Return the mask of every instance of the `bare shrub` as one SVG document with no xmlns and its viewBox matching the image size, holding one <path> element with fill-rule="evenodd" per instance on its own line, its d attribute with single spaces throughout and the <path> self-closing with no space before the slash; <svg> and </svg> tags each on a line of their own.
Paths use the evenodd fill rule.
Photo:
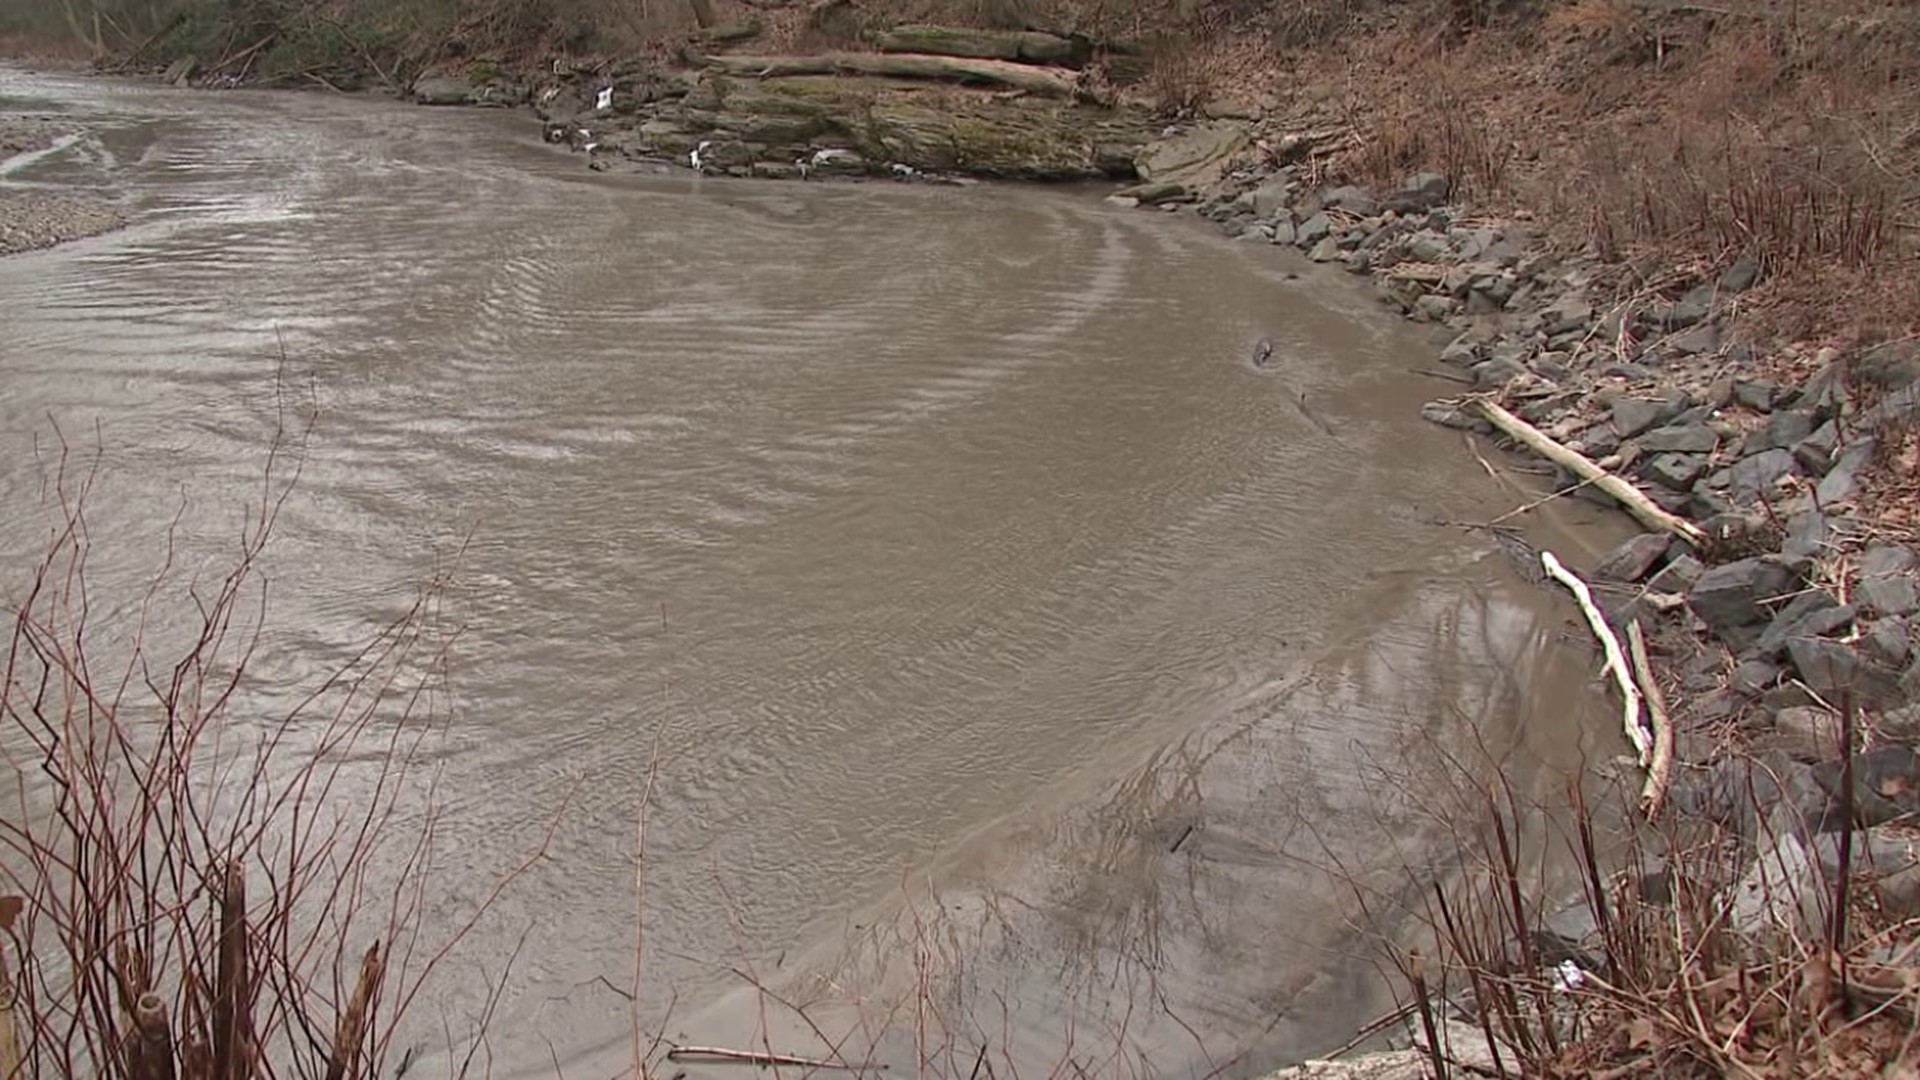
<svg viewBox="0 0 1920 1080">
<path fill-rule="evenodd" d="M 1148 67 L 1145 87 L 1163 112 L 1177 116 L 1191 116 L 1201 111 L 1220 89 L 1222 72 L 1218 55 L 1203 41 L 1196 41 L 1175 35 L 1162 35 L 1151 44 L 1148 51 Z"/>
<path fill-rule="evenodd" d="M 49 487 L 52 534 L 38 565 L 6 608 L 11 626 L 0 690 L 0 775 L 8 804 L 0 818 L 0 975 L 21 1076 L 161 1078 L 322 1077 L 334 1080 L 392 1075 L 395 1038 L 412 1003 L 450 951 L 532 858 L 505 872 L 494 892 L 441 940 L 427 934 L 437 797 L 432 754 L 444 714 L 439 675 L 448 639 L 434 618 L 443 580 L 430 581 L 404 614 L 381 628 L 339 669 L 307 687 L 270 686 L 252 671 L 267 614 L 260 562 L 299 467 L 277 439 L 229 571 L 207 581 L 174 562 L 175 535 L 167 535 L 162 563 L 139 595 L 110 597 L 89 582 L 91 532 L 85 508 L 98 464 L 78 471 L 63 453 Z"/>
<path fill-rule="evenodd" d="M 1271 38 L 1275 50 L 1284 51 L 1311 47 L 1336 36 L 1352 25 L 1360 0 L 1274 0 Z"/>
<path fill-rule="evenodd" d="M 1854 822 L 1852 752 L 1859 747 L 1854 710 L 1843 700 L 1830 757 L 1841 762 L 1832 808 L 1813 811 L 1782 793 L 1793 790 L 1764 758 L 1734 763 L 1712 790 L 1717 804 L 1694 816 L 1634 823 L 1630 792 L 1595 803 L 1575 786 L 1558 806 L 1528 804 L 1506 782 L 1454 766 L 1455 790 L 1466 802 L 1443 810 L 1455 852 L 1440 868 L 1417 868 L 1415 913 L 1435 947 L 1425 972 L 1401 953 L 1403 978 L 1427 986 L 1437 1006 L 1458 999 L 1492 1047 L 1498 1075 L 1714 1077 L 1741 1075 L 1839 1076 L 1908 1074 L 1920 1061 L 1912 1031 L 1920 1014 L 1920 989 L 1901 966 L 1917 950 L 1913 924 L 1883 915 L 1868 882 L 1881 872 L 1844 824 L 1835 831 L 1802 813 Z M 1572 871 L 1571 902 L 1585 911 L 1587 932 L 1576 941 L 1550 930 L 1543 914 L 1552 904 L 1550 862 Z M 1536 860 L 1518 838 L 1529 822 L 1548 822 L 1554 841 Z M 1363 909 L 1380 900 L 1361 893 Z"/>
<path fill-rule="evenodd" d="M 1415 170 L 1432 170 L 1448 178 L 1450 197 L 1459 200 L 1489 199 L 1509 193 L 1517 147 L 1494 122 L 1472 106 L 1473 94 L 1463 86 L 1464 71 L 1470 62 L 1443 53 L 1417 62 L 1408 85 L 1370 115 L 1348 114 L 1356 148 L 1346 166 L 1357 178 L 1382 187 L 1394 186 Z"/>
</svg>

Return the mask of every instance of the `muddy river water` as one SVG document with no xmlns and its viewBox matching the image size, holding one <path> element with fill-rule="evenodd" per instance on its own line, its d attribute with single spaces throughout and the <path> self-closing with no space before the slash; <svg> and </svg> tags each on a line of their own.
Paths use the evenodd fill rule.
<svg viewBox="0 0 1920 1080">
<path fill-rule="evenodd" d="M 550 847 L 464 942 L 418 1010 L 427 1076 L 501 983 L 488 1051 L 495 1075 L 613 1075 L 629 1059 L 631 1018 L 673 1040 L 824 1054 L 817 1028 L 894 1071 L 970 1072 L 983 1045 L 1000 1075 L 1250 1075 L 1335 1046 L 1389 1001 L 1371 963 L 1374 939 L 1332 866 L 1385 883 L 1435 835 L 1416 778 L 1438 751 L 1477 740 L 1528 785 L 1619 747 L 1569 605 L 1522 580 L 1485 536 L 1436 522 L 1489 519 L 1517 503 L 1448 432 L 1418 421 L 1424 337 L 1378 310 L 1363 284 L 1262 245 L 1229 244 L 1185 217 L 1120 210 L 1092 191 L 605 177 L 542 145 L 526 115 L 430 110 L 322 94 L 194 91 L 0 72 L 0 107 L 66 117 L 87 134 L 0 173 L 0 184 L 98 188 L 125 204 L 129 229 L 0 264 L 0 596 L 14 599 L 46 535 L 42 495 L 57 431 L 101 460 L 90 503 L 94 592 L 136 594 L 178 520 L 177 566 L 221 566 L 286 410 L 315 420 L 269 552 L 260 668 L 292 687 L 321 676 L 444 571 L 451 719 L 442 740 L 431 919 L 474 903 L 559 814 Z M 1577 503 L 1544 539 L 1577 565 L 1609 537 Z M 636 815 L 649 778 L 640 995 L 629 1003 L 636 921 Z M 1247 362 L 1261 336 L 1275 346 L 1270 370 Z"/>
</svg>

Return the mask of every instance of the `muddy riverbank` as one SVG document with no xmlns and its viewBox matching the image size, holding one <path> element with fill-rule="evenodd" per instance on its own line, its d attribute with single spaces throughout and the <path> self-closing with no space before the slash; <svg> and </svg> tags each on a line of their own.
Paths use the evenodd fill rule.
<svg viewBox="0 0 1920 1080">
<path fill-rule="evenodd" d="M 66 191 L 40 190 L 7 184 L 7 174 L 31 157 L 48 151 L 64 138 L 70 138 L 75 134 L 51 118 L 8 113 L 0 102 L 0 256 L 40 249 L 106 232 L 125 224 L 125 216 L 109 199 Z"/>
</svg>

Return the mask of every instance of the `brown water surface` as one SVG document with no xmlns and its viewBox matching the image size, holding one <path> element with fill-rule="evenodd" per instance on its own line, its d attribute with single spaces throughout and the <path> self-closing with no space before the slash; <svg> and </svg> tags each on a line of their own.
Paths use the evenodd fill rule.
<svg viewBox="0 0 1920 1080">
<path fill-rule="evenodd" d="M 1264 245 L 1228 244 L 1186 218 L 1124 211 L 1066 189 L 747 183 L 685 177 L 609 180 L 539 145 L 530 120 L 504 113 L 437 111 L 327 95 L 184 91 L 0 71 L 0 106 L 65 113 L 88 133 L 0 176 L 0 184 L 97 187 L 126 200 L 126 232 L 0 262 L 0 592 L 13 596 L 46 536 L 39 506 L 55 433 L 102 451 L 91 501 L 93 592 L 131 602 L 181 516 L 177 561 L 212 573 L 230 552 L 290 399 L 319 409 L 296 490 L 263 567 L 272 584 L 258 669 L 289 686 L 317 678 L 451 566 L 453 721 L 440 751 L 443 813 L 433 882 L 435 917 L 475 902 L 569 798 L 549 855 L 517 882 L 422 1006 L 425 1051 L 464 1030 L 520 945 L 492 1025 L 499 1075 L 613 1072 L 627 1056 L 636 809 L 657 752 L 657 796 L 648 816 L 642 1015 L 691 1041 L 823 1049 L 748 976 L 826 1025 L 852 1025 L 863 1006 L 874 1054 L 913 1070 L 927 1004 L 875 1019 L 889 1002 L 935 1001 L 950 1071 L 966 1073 L 983 1042 L 1002 1072 L 1041 1075 L 1068 1057 L 1089 1073 L 1247 1074 L 1341 1043 L 1382 1002 L 1351 902 L 1322 872 L 1335 861 L 1379 873 L 1433 836 L 1420 798 L 1384 778 L 1413 774 L 1475 726 L 1524 784 L 1617 748 L 1584 647 L 1561 633 L 1569 608 L 1521 582 L 1483 536 L 1434 523 L 1484 519 L 1518 502 L 1445 432 L 1418 422 L 1416 404 L 1443 386 L 1406 374 L 1426 353 L 1360 284 Z M 1546 537 L 1570 562 L 1591 549 L 1566 531 Z M 1270 337 L 1273 367 L 1248 363 L 1252 343 Z"/>
</svg>

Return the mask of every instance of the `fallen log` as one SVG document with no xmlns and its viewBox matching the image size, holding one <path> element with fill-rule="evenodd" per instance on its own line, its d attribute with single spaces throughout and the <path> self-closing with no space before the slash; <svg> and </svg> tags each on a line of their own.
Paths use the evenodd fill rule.
<svg viewBox="0 0 1920 1080">
<path fill-rule="evenodd" d="M 691 57 L 695 62 L 731 75 L 766 78 L 811 75 L 852 74 L 911 79 L 998 85 L 1052 97 L 1071 97 L 1076 90 L 1076 81 L 1063 73 L 1004 61 L 916 54 L 828 53 L 812 56 L 712 55 Z"/>
<path fill-rule="evenodd" d="M 1029 64 L 1057 64 L 1070 67 L 1082 65 L 1091 51 L 1090 43 L 1077 42 L 1069 38 L 1036 31 L 1002 31 L 929 25 L 909 24 L 894 27 L 874 35 L 873 42 L 883 53 L 906 54 L 924 54 L 1023 62 Z"/>
<path fill-rule="evenodd" d="M 1664 802 L 1669 785 L 1675 744 L 1673 726 L 1651 666 L 1640 624 L 1637 618 L 1627 626 L 1629 656 L 1633 664 L 1635 679 L 1642 692 L 1653 733 L 1652 758 L 1642 790 L 1641 805 L 1645 816 L 1651 820 L 1657 816 Z"/>
<path fill-rule="evenodd" d="M 1616 500 L 1634 517 L 1650 528 L 1674 534 L 1698 548 L 1705 544 L 1707 537 L 1699 527 L 1662 509 L 1629 482 L 1609 473 L 1579 453 L 1557 442 L 1499 405 L 1484 399 L 1474 399 L 1469 406 L 1502 432 L 1549 461 L 1566 469 Z"/>
<path fill-rule="evenodd" d="M 1596 638 L 1600 641 L 1607 661 L 1603 676 L 1610 673 L 1622 695 L 1623 729 L 1636 750 L 1642 767 L 1649 764 L 1654 748 L 1653 740 L 1640 720 L 1642 697 L 1620 642 L 1595 602 L 1586 583 L 1570 571 L 1549 551 L 1542 551 L 1539 558 L 1546 572 L 1572 592 Z"/>
</svg>

